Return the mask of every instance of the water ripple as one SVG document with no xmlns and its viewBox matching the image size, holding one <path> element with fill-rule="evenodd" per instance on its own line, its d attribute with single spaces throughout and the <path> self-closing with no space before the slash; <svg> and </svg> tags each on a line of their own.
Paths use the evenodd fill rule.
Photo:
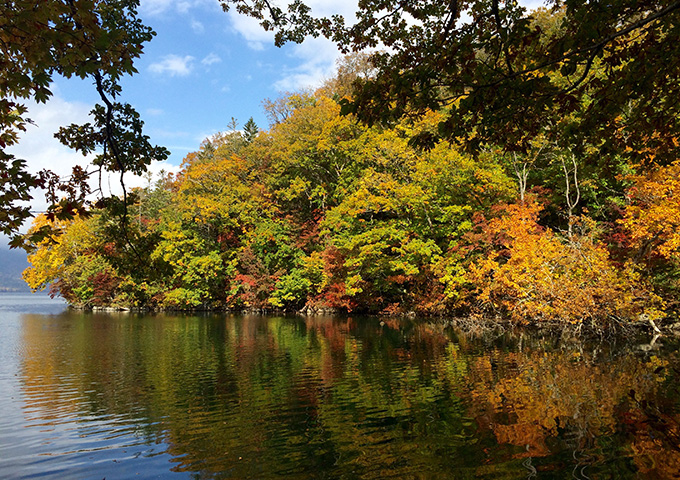
<svg viewBox="0 0 680 480">
<path fill-rule="evenodd" d="M 58 317 L 36 315 L 15 318 L 0 341 L 0 432 L 0 470 L 2 478 L 244 478 L 275 479 L 348 478 L 352 479 L 494 477 L 519 478 L 531 467 L 540 472 L 573 471 L 575 461 L 582 474 L 596 478 L 592 471 L 635 471 L 655 465 L 649 476 L 663 477 L 677 459 L 664 442 L 679 435 L 675 430 L 678 356 L 648 357 L 629 355 L 584 358 L 584 351 L 531 346 L 525 337 L 520 350 L 510 341 L 497 349 L 484 349 L 469 340 L 459 344 L 423 328 L 380 330 L 376 321 L 308 320 L 265 318 L 139 317 L 91 316 L 75 313 Z"/>
</svg>

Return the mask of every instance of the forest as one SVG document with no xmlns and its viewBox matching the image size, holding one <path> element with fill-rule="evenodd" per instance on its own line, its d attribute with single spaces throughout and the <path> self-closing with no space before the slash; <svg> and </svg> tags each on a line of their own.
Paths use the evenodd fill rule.
<svg viewBox="0 0 680 480">
<path fill-rule="evenodd" d="M 523 324 L 562 323 L 602 327 L 675 317 L 680 276 L 680 161 L 677 157 L 677 58 L 661 73 L 646 71 L 642 59 L 668 59 L 670 45 L 677 50 L 677 24 L 670 15 L 660 26 L 639 21 L 639 11 L 628 12 L 639 27 L 616 29 L 597 50 L 572 47 L 576 54 L 540 68 L 531 66 L 560 40 L 594 33 L 567 31 L 577 6 L 533 11 L 512 24 L 526 35 L 478 50 L 475 65 L 460 63 L 455 75 L 438 63 L 456 60 L 428 55 L 426 41 L 417 68 L 407 65 L 415 50 L 403 46 L 404 56 L 352 52 L 338 63 L 337 75 L 313 91 L 290 92 L 263 102 L 270 124 L 265 130 L 251 120 L 208 139 L 184 159 L 180 174 L 148 179 L 147 187 L 127 192 L 125 198 L 104 198 L 87 211 L 73 207 L 71 216 L 45 214 L 35 218 L 28 240 L 30 266 L 23 275 L 32 290 L 46 289 L 81 308 L 327 312 L 502 318 Z M 474 67 L 478 81 L 494 60 L 523 75 L 520 97 L 507 97 L 504 91 L 465 86 L 458 96 L 454 80 Z M 319 31 L 344 43 L 366 41 L 320 20 Z M 295 40 L 296 32 L 283 30 L 276 40 Z M 441 23 L 447 19 L 439 12 L 427 12 Z M 532 40 L 532 49 L 511 50 Z M 509 82 L 521 80 L 514 74 L 503 77 Z M 387 69 L 402 76 L 386 76 Z"/>
</svg>

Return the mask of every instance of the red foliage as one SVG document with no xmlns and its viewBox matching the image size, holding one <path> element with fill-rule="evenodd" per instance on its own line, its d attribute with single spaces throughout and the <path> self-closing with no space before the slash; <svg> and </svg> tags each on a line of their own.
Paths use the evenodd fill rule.
<svg viewBox="0 0 680 480">
<path fill-rule="evenodd" d="M 240 234 L 232 230 L 227 230 L 217 235 L 217 241 L 223 248 L 227 249 L 236 247 L 241 242 Z"/>
<path fill-rule="evenodd" d="M 343 309 L 349 312 L 357 308 L 357 302 L 354 298 L 347 296 L 345 281 L 347 273 L 344 266 L 345 258 L 341 252 L 335 246 L 327 246 L 321 255 L 324 263 L 324 274 L 330 279 L 321 293 L 310 302 L 316 306 L 320 306 Z"/>
<path fill-rule="evenodd" d="M 321 306 L 326 307 L 343 309 L 350 312 L 357 308 L 357 302 L 346 294 L 346 289 L 344 281 L 329 284 L 320 295 L 317 296 L 311 303 L 316 306 Z"/>
<path fill-rule="evenodd" d="M 115 243 L 116 242 L 106 242 L 102 247 L 103 253 L 110 258 L 111 258 L 115 257 L 118 253 L 117 247 Z"/>
<path fill-rule="evenodd" d="M 60 279 L 55 282 L 49 285 L 48 295 L 52 298 L 56 298 L 54 297 L 60 296 L 70 303 L 73 301 L 74 297 L 72 289 L 63 279 Z"/>
<path fill-rule="evenodd" d="M 300 231 L 297 237 L 296 246 L 298 248 L 307 251 L 318 242 L 319 236 L 319 223 L 322 217 L 321 213 L 318 210 L 313 213 L 314 218 L 313 219 L 302 224 Z"/>
<path fill-rule="evenodd" d="M 248 247 L 239 253 L 239 265 L 242 271 L 231 280 L 231 294 L 227 298 L 228 304 L 260 308 L 264 308 L 270 306 L 268 301 L 280 277 L 277 272 L 273 274 L 267 270 L 267 269 L 254 253 L 251 248 Z"/>
<path fill-rule="evenodd" d="M 100 271 L 89 277 L 89 281 L 91 282 L 93 290 L 92 303 L 96 306 L 110 306 L 111 301 L 120 282 L 120 279 L 106 271 Z"/>
</svg>

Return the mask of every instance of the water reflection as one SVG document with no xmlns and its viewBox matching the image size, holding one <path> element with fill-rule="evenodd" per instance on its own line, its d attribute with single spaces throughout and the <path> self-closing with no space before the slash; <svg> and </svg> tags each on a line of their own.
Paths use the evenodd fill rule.
<svg viewBox="0 0 680 480">
<path fill-rule="evenodd" d="M 19 377 L 24 401 L 22 427 L 35 432 L 26 448 L 57 459 L 52 463 L 67 471 L 87 461 L 100 477 L 122 478 L 121 471 L 142 477 L 173 475 L 206 478 L 533 478 L 672 478 L 680 471 L 678 357 L 671 342 L 648 352 L 631 345 L 602 342 L 595 344 L 517 334 L 474 337 L 443 326 L 410 321 L 342 318 L 199 317 L 66 314 L 58 316 L 23 315 Z"/>
</svg>

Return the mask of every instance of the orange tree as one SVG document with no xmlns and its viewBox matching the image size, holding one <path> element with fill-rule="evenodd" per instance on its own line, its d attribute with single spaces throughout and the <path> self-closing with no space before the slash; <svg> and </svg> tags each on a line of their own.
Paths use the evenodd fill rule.
<svg viewBox="0 0 680 480">
<path fill-rule="evenodd" d="M 627 192 L 628 205 L 626 206 L 624 216 L 620 221 L 626 235 L 629 245 L 634 251 L 634 259 L 646 267 L 647 271 L 660 289 L 669 298 L 677 298 L 680 275 L 680 202 L 680 162 L 676 161 L 669 165 L 656 169 L 646 174 L 633 177 L 633 184 Z"/>
<path fill-rule="evenodd" d="M 514 204 L 503 207 L 500 215 L 483 227 L 491 239 L 491 247 L 486 254 L 471 264 L 465 278 L 470 288 L 471 301 L 488 310 L 502 313 L 521 323 L 558 321 L 579 324 L 588 323 L 601 327 L 612 321 L 636 321 L 642 313 L 653 319 L 661 315 L 658 309 L 662 304 L 659 297 L 652 293 L 632 264 L 618 265 L 612 261 L 606 248 L 594 235 L 592 221 L 582 217 L 576 226 L 577 234 L 563 238 L 552 230 L 541 227 L 537 222 L 541 207 L 531 200 L 524 204 Z"/>
</svg>

